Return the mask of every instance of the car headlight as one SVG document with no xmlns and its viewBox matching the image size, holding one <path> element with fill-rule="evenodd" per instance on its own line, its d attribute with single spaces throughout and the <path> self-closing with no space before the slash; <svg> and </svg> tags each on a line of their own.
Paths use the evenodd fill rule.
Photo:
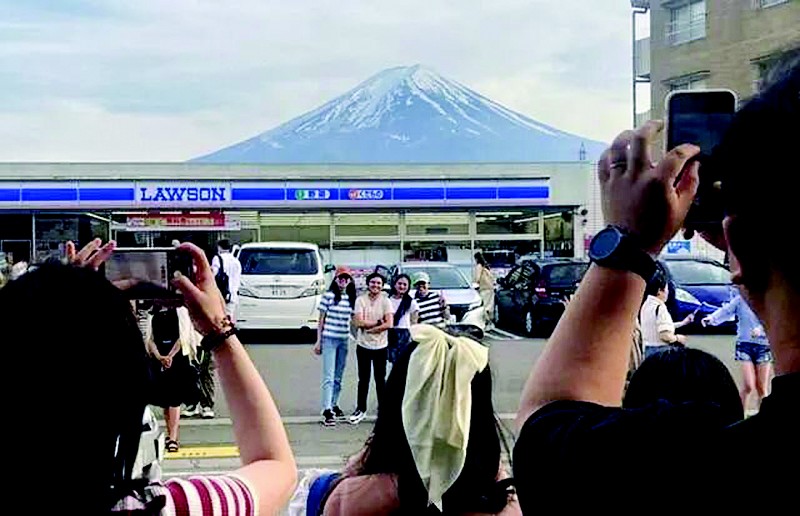
<svg viewBox="0 0 800 516">
<path fill-rule="evenodd" d="M 688 303 L 700 305 L 701 303 L 696 297 L 689 292 L 683 289 L 678 288 L 675 292 L 675 296 L 676 300 L 686 303 Z"/>
<path fill-rule="evenodd" d="M 240 286 L 238 292 L 240 296 L 246 297 L 257 298 L 258 296 L 255 291 L 250 288 L 246 286 Z"/>
<path fill-rule="evenodd" d="M 324 280 L 317 279 L 313 282 L 310 287 L 306 288 L 300 295 L 300 297 L 306 297 L 319 295 L 323 294 L 326 290 Z"/>
<path fill-rule="evenodd" d="M 468 305 L 468 309 L 466 310 L 471 311 L 477 309 L 483 306 L 483 300 L 479 300 Z"/>
</svg>

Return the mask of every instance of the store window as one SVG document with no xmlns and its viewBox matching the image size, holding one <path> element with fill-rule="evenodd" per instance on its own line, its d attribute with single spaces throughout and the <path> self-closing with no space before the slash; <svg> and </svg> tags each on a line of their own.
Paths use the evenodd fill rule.
<svg viewBox="0 0 800 516">
<path fill-rule="evenodd" d="M 463 212 L 440 212 L 438 213 L 407 213 L 405 216 L 406 235 L 410 237 L 434 237 L 469 236 L 469 213 Z"/>
<path fill-rule="evenodd" d="M 472 261 L 472 249 L 470 241 L 466 240 L 448 241 L 420 241 L 410 240 L 403 243 L 403 261 L 423 261 L 448 262 L 457 264 L 462 263 L 470 264 Z"/>
<path fill-rule="evenodd" d="M 476 230 L 478 235 L 535 235 L 539 233 L 539 212 L 531 210 L 521 210 L 517 211 L 506 211 L 480 212 L 476 213 Z"/>
<path fill-rule="evenodd" d="M 400 215 L 397 213 L 347 213 L 343 214 L 334 214 L 333 218 L 335 235 L 336 239 L 362 239 L 365 237 L 398 237 L 399 243 L 399 235 Z"/>
<path fill-rule="evenodd" d="M 271 214 L 260 213 L 261 235 L 261 241 L 282 241 L 305 242 L 317 244 L 321 249 L 330 247 L 330 215 L 326 213 Z"/>
<path fill-rule="evenodd" d="M 544 222 L 545 236 L 545 244 L 544 255 L 555 257 L 574 257 L 574 217 L 568 211 L 563 213 L 551 214 L 545 217 Z"/>
</svg>

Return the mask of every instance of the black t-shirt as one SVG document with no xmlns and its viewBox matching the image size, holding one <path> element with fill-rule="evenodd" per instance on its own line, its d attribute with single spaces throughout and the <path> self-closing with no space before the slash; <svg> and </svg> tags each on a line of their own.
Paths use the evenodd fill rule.
<svg viewBox="0 0 800 516">
<path fill-rule="evenodd" d="M 800 505 L 795 499 L 800 483 L 797 467 L 800 454 L 800 372 L 773 379 L 773 393 L 763 401 L 759 414 L 732 426 L 727 425 L 718 406 L 706 403 L 671 404 L 663 400 L 643 409 L 610 408 L 587 402 L 561 401 L 551 403 L 532 414 L 522 429 L 514 449 L 513 464 L 517 489 L 524 514 L 547 514 L 554 511 L 571 513 L 578 509 L 597 511 L 660 513 L 667 509 L 693 511 L 701 507 L 741 509 L 745 505 L 764 502 L 763 510 L 785 501 L 798 509 Z"/>
<path fill-rule="evenodd" d="M 167 355 L 175 343 L 179 338 L 180 334 L 179 321 L 176 309 L 171 308 L 157 311 L 153 314 L 151 322 L 153 339 L 159 351 L 163 355 Z"/>
</svg>

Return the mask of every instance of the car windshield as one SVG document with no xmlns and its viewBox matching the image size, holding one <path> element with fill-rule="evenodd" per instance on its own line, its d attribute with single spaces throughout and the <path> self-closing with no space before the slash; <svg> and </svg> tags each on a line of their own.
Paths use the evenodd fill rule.
<svg viewBox="0 0 800 516">
<path fill-rule="evenodd" d="M 413 278 L 415 274 L 422 272 L 427 273 L 430 277 L 430 287 L 434 289 L 464 289 L 471 288 L 471 284 L 463 273 L 454 267 L 432 267 L 428 268 L 420 267 L 414 267 L 403 271 Z"/>
<path fill-rule="evenodd" d="M 239 256 L 242 267 L 242 274 L 247 275 L 313 275 L 319 273 L 319 267 L 315 252 L 310 249 L 242 249 Z"/>
<path fill-rule="evenodd" d="M 665 261 L 676 284 L 683 285 L 726 285 L 730 284 L 730 274 L 728 270 L 721 266 L 713 263 L 707 262 L 687 260 Z"/>
<path fill-rule="evenodd" d="M 587 268 L 586 264 L 575 263 L 577 264 L 572 264 L 554 265 L 549 268 L 549 272 L 545 272 L 545 273 L 550 284 L 574 284 L 580 282 Z"/>
</svg>

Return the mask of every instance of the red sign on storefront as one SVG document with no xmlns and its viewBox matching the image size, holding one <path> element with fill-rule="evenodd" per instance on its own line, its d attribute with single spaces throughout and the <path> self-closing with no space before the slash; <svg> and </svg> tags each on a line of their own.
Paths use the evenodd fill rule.
<svg viewBox="0 0 800 516">
<path fill-rule="evenodd" d="M 215 212 L 206 214 L 163 214 L 129 215 L 127 218 L 126 226 L 131 229 L 175 228 L 205 228 L 209 229 L 222 228 L 226 228 L 226 218 L 224 213 Z"/>
</svg>

